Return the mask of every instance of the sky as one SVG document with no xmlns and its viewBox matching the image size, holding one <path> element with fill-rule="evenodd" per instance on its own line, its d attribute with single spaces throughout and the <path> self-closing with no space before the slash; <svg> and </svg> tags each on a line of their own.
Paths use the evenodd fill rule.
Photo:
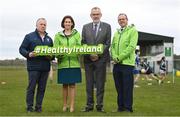
<svg viewBox="0 0 180 117">
<path fill-rule="evenodd" d="M 102 12 L 102 16 L 101 20 L 110 24 L 112 28 L 112 36 L 117 28 L 119 28 L 119 25 L 117 21 L 117 17 L 119 13 L 126 13 L 129 20 L 129 24 L 135 24 L 137 30 L 149 33 L 174 37 L 174 53 L 180 56 L 180 0 L 0 0 L 0 59 L 24 58 L 19 54 L 19 47 L 23 40 L 25 35 L 35 30 L 35 23 L 38 18 L 43 17 L 47 19 L 47 31 L 50 36 L 54 39 L 54 35 L 58 32 L 62 30 L 60 25 L 62 18 L 66 15 L 70 15 L 74 18 L 75 22 L 75 28 L 81 33 L 83 25 L 92 21 L 90 17 L 90 11 L 92 7 L 96 6 L 100 7 Z"/>
</svg>

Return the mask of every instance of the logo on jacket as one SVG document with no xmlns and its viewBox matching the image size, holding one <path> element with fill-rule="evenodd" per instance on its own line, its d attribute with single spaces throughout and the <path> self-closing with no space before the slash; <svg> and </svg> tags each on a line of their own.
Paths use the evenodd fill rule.
<svg viewBox="0 0 180 117">
<path fill-rule="evenodd" d="M 47 39 L 48 43 L 50 40 L 48 37 Z"/>
</svg>

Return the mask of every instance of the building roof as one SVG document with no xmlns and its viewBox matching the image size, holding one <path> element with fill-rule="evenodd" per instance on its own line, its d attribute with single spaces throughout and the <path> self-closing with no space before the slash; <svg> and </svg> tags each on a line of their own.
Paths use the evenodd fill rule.
<svg viewBox="0 0 180 117">
<path fill-rule="evenodd" d="M 168 42 L 173 43 L 174 41 L 174 37 L 165 36 L 156 34 L 149 33 L 138 31 L 139 37 L 139 41 L 158 41 L 158 42 L 160 41 L 164 42 Z"/>
</svg>

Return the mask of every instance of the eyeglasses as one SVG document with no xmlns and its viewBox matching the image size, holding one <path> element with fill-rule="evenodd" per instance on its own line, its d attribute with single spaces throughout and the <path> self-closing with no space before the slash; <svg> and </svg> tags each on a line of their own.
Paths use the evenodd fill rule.
<svg viewBox="0 0 180 117">
<path fill-rule="evenodd" d="M 127 19 L 125 18 L 121 19 L 118 19 L 118 21 L 123 21 Z"/>
<path fill-rule="evenodd" d="M 93 16 L 97 16 L 101 14 L 92 14 Z"/>
</svg>

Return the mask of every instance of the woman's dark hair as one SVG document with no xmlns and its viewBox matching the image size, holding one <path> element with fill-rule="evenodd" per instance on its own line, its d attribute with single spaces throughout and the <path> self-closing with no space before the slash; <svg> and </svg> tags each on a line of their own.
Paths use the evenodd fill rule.
<svg viewBox="0 0 180 117">
<path fill-rule="evenodd" d="M 65 28 L 64 25 L 65 20 L 68 18 L 70 19 L 73 25 L 72 24 L 71 29 L 73 29 L 75 25 L 73 18 L 69 15 L 66 16 L 65 15 L 61 22 L 61 27 L 64 28 Z"/>
</svg>

